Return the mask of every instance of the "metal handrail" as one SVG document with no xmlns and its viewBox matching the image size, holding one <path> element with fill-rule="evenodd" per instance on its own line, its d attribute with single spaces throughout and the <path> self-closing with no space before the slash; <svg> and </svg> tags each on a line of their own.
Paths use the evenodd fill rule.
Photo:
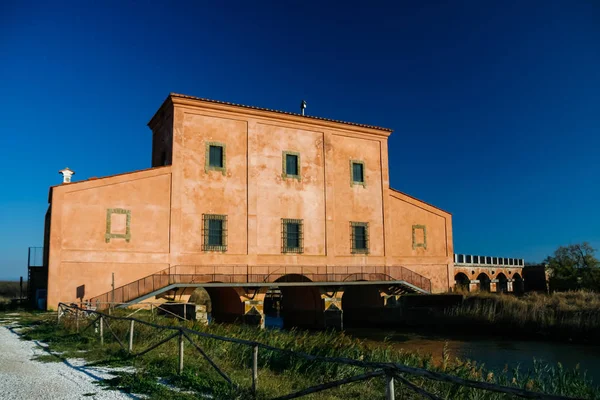
<svg viewBox="0 0 600 400">
<path fill-rule="evenodd" d="M 175 265 L 147 276 L 90 299 L 91 303 L 125 303 L 163 288 L 172 284 L 221 282 L 226 283 L 265 283 L 290 282 L 289 276 L 301 276 L 313 282 L 339 283 L 357 281 L 394 281 L 398 280 L 406 282 L 431 293 L 431 280 L 403 266 L 392 266 L 398 270 L 400 276 L 391 276 L 390 266 L 282 266 L 280 270 L 269 273 L 253 273 L 267 269 L 269 266 L 228 265 L 209 266 L 203 265 Z M 227 274 L 217 271 L 230 267 L 232 271 L 245 269 L 246 273 L 235 273 Z"/>
</svg>

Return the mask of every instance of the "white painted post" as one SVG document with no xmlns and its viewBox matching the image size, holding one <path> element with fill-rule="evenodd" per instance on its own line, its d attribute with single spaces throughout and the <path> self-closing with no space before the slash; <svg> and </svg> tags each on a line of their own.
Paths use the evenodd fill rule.
<svg viewBox="0 0 600 400">
<path fill-rule="evenodd" d="M 395 400 L 394 379 L 393 375 L 391 374 L 386 374 L 386 400 Z"/>
<path fill-rule="evenodd" d="M 128 349 L 131 354 L 132 352 L 133 346 L 134 328 L 134 320 L 131 320 L 130 323 L 129 342 L 129 347 Z"/>
<path fill-rule="evenodd" d="M 253 353 L 252 374 L 252 392 L 255 396 L 257 387 L 258 379 L 258 346 L 254 344 L 253 349 Z"/>
<path fill-rule="evenodd" d="M 100 323 L 99 330 L 100 340 L 100 344 L 102 345 L 104 344 L 103 329 L 103 318 L 104 317 L 100 316 L 99 323 Z"/>
<path fill-rule="evenodd" d="M 178 370 L 179 374 L 182 374 L 184 365 L 184 338 L 183 333 L 180 329 L 179 340 L 179 368 Z"/>
</svg>

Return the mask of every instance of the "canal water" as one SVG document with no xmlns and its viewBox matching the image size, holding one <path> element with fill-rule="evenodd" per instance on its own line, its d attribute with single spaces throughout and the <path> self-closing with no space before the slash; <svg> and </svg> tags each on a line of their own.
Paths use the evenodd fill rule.
<svg viewBox="0 0 600 400">
<path fill-rule="evenodd" d="M 578 363 L 581 370 L 586 372 L 596 385 L 600 385 L 600 345 L 587 345 L 535 340 L 517 340 L 499 337 L 461 336 L 449 336 L 417 333 L 408 331 L 365 328 L 351 328 L 344 332 L 373 345 L 390 345 L 396 348 L 425 355 L 430 353 L 435 361 L 441 360 L 443 349 L 446 343 L 451 358 L 469 359 L 485 365 L 486 369 L 499 372 L 508 366 L 509 371 L 517 367 L 523 372 L 532 368 L 534 359 L 547 362 L 555 366 L 559 362 L 566 368 L 573 369 Z M 267 317 L 266 324 L 268 328 L 281 329 L 282 323 L 281 318 Z"/>
<path fill-rule="evenodd" d="M 487 337 L 426 335 L 417 333 L 380 329 L 361 329 L 357 328 L 345 331 L 354 336 L 374 345 L 386 343 L 396 348 L 423 354 L 431 354 L 434 360 L 440 361 L 445 343 L 451 358 L 469 359 L 485 364 L 486 369 L 494 371 L 502 371 L 507 365 L 509 371 L 518 366 L 521 372 L 532 368 L 534 359 L 544 361 L 554 365 L 560 362 L 564 368 L 573 369 L 578 363 L 581 371 L 587 371 L 587 376 L 593 380 L 595 384 L 600 384 L 600 346 L 529 340 L 517 340 L 499 337 L 493 338 Z"/>
</svg>

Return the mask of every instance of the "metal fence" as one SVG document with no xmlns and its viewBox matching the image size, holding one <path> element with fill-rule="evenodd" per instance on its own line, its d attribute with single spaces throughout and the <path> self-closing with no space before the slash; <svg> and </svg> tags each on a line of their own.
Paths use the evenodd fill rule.
<svg viewBox="0 0 600 400">
<path fill-rule="evenodd" d="M 465 379 L 450 375 L 395 363 L 370 362 L 351 359 L 316 356 L 300 352 L 278 348 L 258 342 L 215 335 L 190 329 L 183 326 L 161 325 L 131 317 L 112 316 L 95 310 L 85 309 L 78 306 L 59 303 L 58 310 L 58 323 L 65 318 L 74 318 L 77 332 L 81 334 L 92 326 L 97 326 L 100 344 L 104 345 L 104 326 L 117 343 L 133 357 L 141 356 L 172 340 L 177 340 L 179 348 L 178 357 L 178 373 L 182 374 L 184 367 L 184 348 L 186 340 L 235 391 L 238 387 L 207 353 L 194 341 L 194 337 L 210 338 L 217 341 L 235 343 L 252 348 L 252 393 L 256 395 L 259 380 L 258 357 L 260 349 L 290 354 L 309 361 L 347 365 L 365 368 L 367 372 L 350 377 L 313 386 L 275 398 L 277 400 L 292 399 L 338 387 L 345 384 L 364 381 L 383 376 L 386 384 L 386 400 L 394 400 L 396 394 L 395 381 L 400 382 L 409 390 L 429 399 L 437 400 L 441 398 L 411 382 L 410 377 L 418 377 L 436 381 L 449 383 L 479 390 L 505 394 L 522 398 L 546 400 L 578 400 L 570 397 L 544 394 L 514 387 L 503 386 L 490 383 Z M 134 352 L 135 323 L 148 326 L 161 331 L 170 331 L 174 333 L 162 340 L 139 352 Z M 129 325 L 127 346 L 113 331 L 110 321 L 128 321 Z M 92 321 L 84 328 L 80 330 L 80 322 L 89 320 L 83 316 L 91 317 Z"/>
</svg>

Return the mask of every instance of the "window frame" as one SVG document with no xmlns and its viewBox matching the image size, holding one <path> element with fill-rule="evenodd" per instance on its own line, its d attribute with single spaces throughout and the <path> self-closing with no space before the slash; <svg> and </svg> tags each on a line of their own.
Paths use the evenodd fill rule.
<svg viewBox="0 0 600 400">
<path fill-rule="evenodd" d="M 282 151 L 282 179 L 296 179 L 301 182 L 301 157 L 299 152 L 291 151 Z M 297 174 L 289 174 L 287 171 L 287 157 L 288 155 L 297 157 Z"/>
<path fill-rule="evenodd" d="M 366 175 L 365 162 L 361 160 L 350 160 L 350 179 L 351 187 L 358 185 L 362 186 L 366 189 Z M 359 163 L 362 167 L 362 182 L 360 181 L 355 181 L 354 178 L 354 165 Z"/>
<path fill-rule="evenodd" d="M 207 251 L 226 252 L 227 250 L 227 215 L 211 214 L 202 214 L 203 224 L 203 234 L 202 251 L 209 252 Z M 221 232 L 221 245 L 214 245 L 210 244 L 210 220 L 217 220 L 222 221 Z"/>
<path fill-rule="evenodd" d="M 369 254 L 370 241 L 369 236 L 369 222 L 358 222 L 350 221 L 350 236 L 351 254 Z M 356 248 L 356 241 L 355 228 L 357 227 L 363 227 L 365 232 L 364 236 L 365 244 L 365 248 Z"/>
<path fill-rule="evenodd" d="M 426 249 L 427 249 L 427 234 L 426 225 L 412 225 L 412 244 L 413 250 L 414 250 L 420 247 Z M 416 235 L 416 231 L 419 229 L 423 230 L 423 243 L 417 243 Z"/>
<path fill-rule="evenodd" d="M 281 249 L 282 253 L 286 254 L 288 253 L 297 254 L 301 254 L 304 252 L 303 219 L 294 219 L 282 218 L 281 221 L 281 239 L 282 237 Z M 288 236 L 288 224 L 298 224 L 298 247 L 289 247 L 287 242 Z"/>
<path fill-rule="evenodd" d="M 221 172 L 224 175 L 226 175 L 226 144 L 219 142 L 206 142 L 205 147 L 206 145 L 205 152 L 205 172 L 207 173 L 212 170 Z M 221 147 L 222 151 L 222 167 L 214 166 L 210 165 L 210 150 L 211 146 L 214 147 Z"/>
</svg>

